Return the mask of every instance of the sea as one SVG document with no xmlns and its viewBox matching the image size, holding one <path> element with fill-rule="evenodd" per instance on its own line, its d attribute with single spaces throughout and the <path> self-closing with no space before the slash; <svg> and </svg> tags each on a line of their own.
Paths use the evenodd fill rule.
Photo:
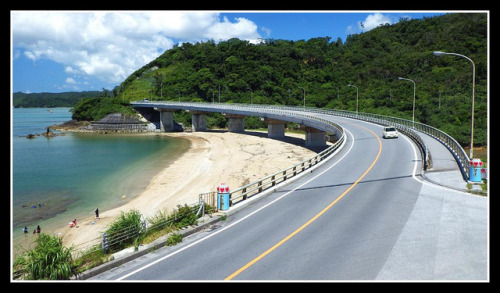
<svg viewBox="0 0 500 293">
<path fill-rule="evenodd" d="M 16 250 L 25 249 L 26 241 L 39 224 L 43 232 L 51 231 L 55 232 L 71 220 L 85 217 L 93 216 L 96 208 L 103 212 L 108 209 L 117 207 L 131 200 L 145 190 L 150 181 L 156 174 L 181 155 L 189 148 L 190 143 L 187 139 L 140 133 L 128 134 L 105 134 L 74 132 L 61 132 L 53 130 L 55 137 L 36 136 L 31 139 L 27 138 L 27 134 L 43 134 L 49 126 L 71 120 L 71 108 L 13 108 L 11 112 L 11 221 L 13 246 Z M 27 235 L 22 231 L 25 226 L 29 229 Z"/>
</svg>

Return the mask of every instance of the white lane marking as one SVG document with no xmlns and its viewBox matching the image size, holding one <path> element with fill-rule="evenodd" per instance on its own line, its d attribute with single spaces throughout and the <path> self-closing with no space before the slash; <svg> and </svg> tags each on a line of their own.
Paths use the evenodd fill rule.
<svg viewBox="0 0 500 293">
<path fill-rule="evenodd" d="M 286 193 L 269 203 L 265 205 L 244 217 L 237 221 L 221 229 L 182 248 L 174 252 L 156 260 L 125 275 L 116 280 L 122 280 L 145 269 L 166 259 L 191 247 L 218 234 L 223 231 L 231 227 L 248 218 L 263 209 L 283 198 L 293 192 L 300 188 L 309 183 L 329 170 L 335 166 L 345 158 L 349 154 L 352 149 L 354 145 L 354 137 L 350 131 L 346 130 L 352 138 L 352 143 L 349 149 L 339 160 L 323 171 L 297 187 Z"/>
<path fill-rule="evenodd" d="M 449 191 L 458 192 L 456 193 L 471 194 L 466 192 L 446 187 L 428 182 L 424 180 L 421 180 L 416 177 L 417 163 L 418 158 L 416 149 L 414 145 L 410 140 L 410 139 L 405 136 L 403 136 L 407 141 L 409 143 L 413 150 L 414 156 L 414 161 L 415 161 L 413 170 L 412 175 L 413 179 L 419 182 L 428 186 L 432 187 Z"/>
</svg>

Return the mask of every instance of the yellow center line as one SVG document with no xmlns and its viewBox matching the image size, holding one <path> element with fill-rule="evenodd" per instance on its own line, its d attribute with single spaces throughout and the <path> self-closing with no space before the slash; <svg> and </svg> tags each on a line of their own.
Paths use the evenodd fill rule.
<svg viewBox="0 0 500 293">
<path fill-rule="evenodd" d="M 366 128 L 359 125 L 353 124 L 370 132 L 377 138 L 379 145 L 379 149 L 377 155 L 374 160 L 365 172 L 346 190 L 337 198 L 321 211 L 308 221 L 300 227 L 260 255 L 236 271 L 232 274 L 225 278 L 225 280 L 231 280 L 242 272 L 244 271 L 260 260 L 293 237 L 313 222 L 333 206 L 342 198 L 356 186 L 368 173 L 373 167 L 378 160 L 381 154 L 382 148 L 382 143 L 379 137 L 371 130 Z"/>
</svg>

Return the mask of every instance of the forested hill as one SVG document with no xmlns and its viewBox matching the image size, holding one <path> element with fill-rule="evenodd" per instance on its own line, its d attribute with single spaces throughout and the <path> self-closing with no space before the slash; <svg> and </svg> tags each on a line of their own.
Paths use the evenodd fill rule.
<svg viewBox="0 0 500 293">
<path fill-rule="evenodd" d="M 51 93 L 46 92 L 38 93 L 25 93 L 19 92 L 13 93 L 13 106 L 17 108 L 42 107 L 52 108 L 53 107 L 73 107 L 80 99 L 85 98 L 103 97 L 106 93 L 99 91 L 85 91 L 83 92 L 73 92 Z"/>
<path fill-rule="evenodd" d="M 457 13 L 416 20 L 404 19 L 393 25 L 384 25 L 364 33 L 348 36 L 344 43 L 341 39 L 333 40 L 329 37 L 321 37 L 298 41 L 269 39 L 257 44 L 235 39 L 219 42 L 185 43 L 165 52 L 156 59 L 130 75 L 118 88 L 118 97 L 125 101 L 147 98 L 168 100 L 222 102 L 294 105 L 302 105 L 304 94 L 307 106 L 350 110 L 356 111 L 356 86 L 359 90 L 359 111 L 411 119 L 413 108 L 413 83 L 397 78 L 402 77 L 413 80 L 416 86 L 416 99 L 415 120 L 437 127 L 451 135 L 464 145 L 470 142 L 470 118 L 472 90 L 472 66 L 466 59 L 455 56 L 433 56 L 434 51 L 452 52 L 467 56 L 474 61 L 476 69 L 474 142 L 479 145 L 487 143 L 487 13 Z"/>
</svg>

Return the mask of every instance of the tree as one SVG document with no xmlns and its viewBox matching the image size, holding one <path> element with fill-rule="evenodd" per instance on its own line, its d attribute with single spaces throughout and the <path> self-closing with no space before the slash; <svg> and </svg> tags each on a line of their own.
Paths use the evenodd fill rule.
<svg viewBox="0 0 500 293">
<path fill-rule="evenodd" d="M 470 101 L 465 101 L 470 95 L 470 69 L 464 61 L 451 58 L 437 58 L 431 53 L 438 50 L 461 53 L 473 59 L 476 65 L 476 82 L 475 117 L 487 117 L 488 64 L 487 53 L 487 13 L 456 13 L 422 19 L 402 19 L 396 24 L 379 26 L 367 32 L 348 36 L 344 44 L 340 38 L 333 42 L 330 37 L 320 37 L 299 41 L 269 39 L 258 44 L 252 44 L 245 40 L 232 39 L 216 43 L 212 41 L 194 44 L 184 43 L 166 51 L 156 59 L 135 72 L 120 85 L 122 95 L 130 100 L 143 94 L 145 81 L 154 79 L 152 68 L 158 67 L 157 72 L 168 72 L 163 83 L 170 97 L 177 96 L 176 89 L 180 90 L 186 99 L 212 101 L 212 94 L 221 89 L 222 102 L 249 103 L 253 95 L 253 103 L 302 105 L 303 99 L 299 85 L 307 88 L 306 105 L 321 107 L 330 107 L 346 110 L 355 110 L 354 92 L 346 87 L 347 82 L 359 86 L 359 110 L 375 114 L 387 114 L 400 118 L 412 118 L 412 104 L 408 94 L 408 85 L 397 81 L 400 76 L 410 77 L 417 82 L 416 120 L 440 128 L 452 123 L 466 129 L 470 113 Z M 476 144 L 486 144 L 487 119 L 477 119 L 475 124 Z M 444 100 L 440 111 L 435 111 L 438 101 L 438 89 L 442 89 L 450 99 L 454 99 L 455 105 L 447 105 Z M 448 134 L 458 139 L 459 143 L 466 145 L 470 139 L 463 137 L 460 127 L 450 127 Z M 447 111 L 446 107 L 454 107 L 451 117 L 442 115 Z"/>
</svg>

